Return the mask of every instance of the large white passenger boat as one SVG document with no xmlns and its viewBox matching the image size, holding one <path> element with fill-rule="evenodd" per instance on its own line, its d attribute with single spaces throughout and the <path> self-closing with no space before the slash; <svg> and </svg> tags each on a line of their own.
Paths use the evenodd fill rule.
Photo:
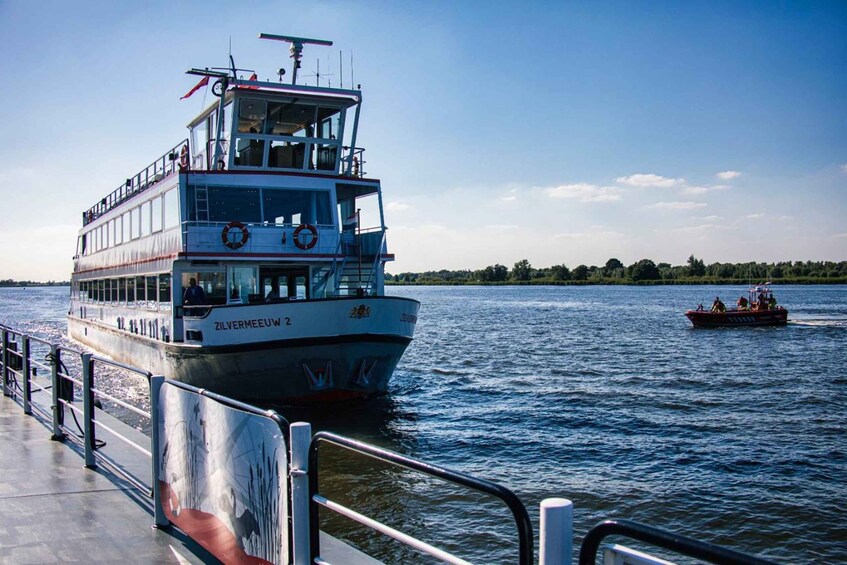
<svg viewBox="0 0 847 565">
<path fill-rule="evenodd" d="M 224 71 L 192 69 L 189 73 L 203 77 L 193 90 L 211 83 L 216 99 L 188 125 L 190 135 L 84 213 L 75 257 L 68 324 L 70 337 L 108 356 L 199 387 L 244 400 L 315 401 L 364 397 L 383 392 L 397 363 L 413 336 L 419 308 L 417 300 L 384 296 L 384 263 L 394 258 L 387 250 L 380 181 L 364 175 L 363 149 L 356 145 L 362 91 L 296 84 L 304 44 L 332 45 L 326 41 L 262 34 L 261 38 L 288 41 L 294 66 L 291 83 L 273 82 L 239 78 L 235 66 Z M 361 226 L 368 210 L 374 227 Z"/>
</svg>

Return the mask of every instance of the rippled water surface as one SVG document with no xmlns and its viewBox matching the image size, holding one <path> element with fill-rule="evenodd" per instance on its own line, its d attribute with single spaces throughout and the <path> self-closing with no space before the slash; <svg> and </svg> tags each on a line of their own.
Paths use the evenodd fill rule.
<svg viewBox="0 0 847 565">
<path fill-rule="evenodd" d="M 791 311 L 788 327 L 694 330 L 683 316 L 684 310 L 719 296 L 733 304 L 743 287 L 684 287 L 391 287 L 388 293 L 414 298 L 422 302 L 416 337 L 396 371 L 388 397 L 324 410 L 275 407 L 291 420 L 304 419 L 323 429 L 362 439 L 426 461 L 495 481 L 514 491 L 528 507 L 537 531 L 537 506 L 545 497 L 560 496 L 574 500 L 576 543 L 595 522 L 608 517 L 629 518 L 787 563 L 847 562 L 847 410 L 847 286 L 775 287 L 779 301 Z M 516 555 L 514 528 L 502 505 L 389 466 L 350 457 L 337 449 L 321 448 L 321 487 L 330 497 L 466 558 L 480 563 L 513 563 Z M 58 339 L 64 331 L 67 289 L 0 289 L 0 320 Z M 388 562 L 427 562 L 379 535 L 369 535 L 344 520 L 324 516 L 322 525 Z"/>
</svg>

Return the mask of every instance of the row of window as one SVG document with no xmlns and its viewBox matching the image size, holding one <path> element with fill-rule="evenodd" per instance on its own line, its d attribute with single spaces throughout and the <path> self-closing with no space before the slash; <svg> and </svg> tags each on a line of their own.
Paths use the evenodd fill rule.
<svg viewBox="0 0 847 565">
<path fill-rule="evenodd" d="M 78 282 L 73 289 L 73 293 L 78 300 L 84 303 L 124 305 L 131 305 L 152 310 L 169 310 L 171 306 L 171 273 L 161 273 L 152 275 L 102 279 Z"/>
<path fill-rule="evenodd" d="M 146 201 L 101 225 L 91 229 L 81 235 L 79 239 L 78 255 L 87 255 L 132 241 L 179 225 L 179 212 L 178 191 L 174 188 L 161 195 Z"/>
</svg>

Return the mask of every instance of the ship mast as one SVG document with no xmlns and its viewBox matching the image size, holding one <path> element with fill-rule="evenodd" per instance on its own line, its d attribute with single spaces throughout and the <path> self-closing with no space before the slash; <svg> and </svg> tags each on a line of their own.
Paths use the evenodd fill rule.
<svg viewBox="0 0 847 565">
<path fill-rule="evenodd" d="M 301 66 L 302 53 L 304 44 L 309 44 L 327 46 L 332 46 L 334 42 L 325 40 L 270 34 L 263 33 L 259 33 L 259 39 L 265 39 L 274 40 L 287 42 L 291 44 L 289 50 L 291 54 L 290 57 L 294 60 L 293 65 L 292 80 L 291 84 L 295 86 L 297 78 L 297 71 Z"/>
<path fill-rule="evenodd" d="M 218 80 L 212 85 L 212 93 L 219 97 L 219 103 L 216 124 L 215 145 L 214 158 L 211 164 L 211 169 L 214 170 L 218 168 L 218 163 L 221 158 L 221 140 L 223 121 L 223 112 L 226 92 L 229 84 L 229 77 L 228 73 L 207 69 L 199 69 L 193 68 L 185 72 L 188 74 L 200 76 L 217 78 Z M 233 79 L 235 70 L 233 65 Z"/>
</svg>

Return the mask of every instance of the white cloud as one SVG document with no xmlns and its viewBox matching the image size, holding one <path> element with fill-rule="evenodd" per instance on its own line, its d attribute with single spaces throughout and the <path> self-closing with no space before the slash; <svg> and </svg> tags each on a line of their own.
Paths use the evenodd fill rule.
<svg viewBox="0 0 847 565">
<path fill-rule="evenodd" d="M 719 179 L 724 180 L 731 180 L 741 176 L 742 173 L 738 171 L 728 170 L 729 171 L 718 172 L 716 175 Z"/>
<path fill-rule="evenodd" d="M 517 196 L 513 195 L 512 195 L 508 196 L 504 196 L 499 198 L 500 201 L 507 202 L 517 201 Z"/>
<path fill-rule="evenodd" d="M 486 230 L 487 229 L 498 231 L 505 230 L 515 230 L 519 228 L 519 225 L 509 224 L 490 224 L 483 226 Z"/>
<path fill-rule="evenodd" d="M 386 208 L 387 210 L 398 211 L 402 211 L 411 208 L 411 206 L 407 204 L 402 203 L 395 201 L 387 203 Z"/>
<path fill-rule="evenodd" d="M 659 175 L 652 174 L 639 173 L 624 177 L 619 177 L 615 180 L 621 184 L 642 187 L 659 187 L 666 188 L 680 185 L 685 183 L 685 179 L 681 178 L 676 179 L 664 177 Z"/>
<path fill-rule="evenodd" d="M 844 164 L 840 166 L 840 167 L 843 172 L 847 173 L 847 164 Z"/>
<path fill-rule="evenodd" d="M 613 231 L 598 231 L 594 232 L 585 232 L 563 233 L 555 234 L 551 237 L 555 239 L 581 239 L 590 238 L 594 239 L 601 238 L 621 238 L 625 236 L 622 233 Z"/>
<path fill-rule="evenodd" d="M 719 220 L 722 220 L 723 218 L 722 216 L 714 215 L 710 215 L 706 216 L 702 216 L 696 217 L 694 218 L 697 219 L 704 221 L 711 222 Z"/>
<path fill-rule="evenodd" d="M 682 194 L 692 195 L 699 194 L 705 194 L 710 192 L 728 190 L 732 188 L 731 186 L 727 185 L 713 185 L 709 186 L 687 186 L 682 190 Z"/>
<path fill-rule="evenodd" d="M 658 202 L 647 206 L 644 208 L 653 209 L 684 210 L 700 208 L 708 206 L 704 203 L 687 201 L 688 202 L 677 201 L 672 202 Z"/>
<path fill-rule="evenodd" d="M 751 214 L 744 217 L 746 219 L 755 219 L 762 218 L 766 215 L 763 213 L 753 213 L 755 214 Z"/>
<path fill-rule="evenodd" d="M 564 198 L 577 199 L 581 202 L 606 202 L 617 201 L 621 199 L 618 189 L 611 187 L 603 187 L 587 183 L 574 183 L 546 189 L 546 193 L 553 198 Z"/>
<path fill-rule="evenodd" d="M 847 233 L 841 233 L 837 234 L 835 234 L 831 237 L 834 239 L 847 239 Z"/>
</svg>

